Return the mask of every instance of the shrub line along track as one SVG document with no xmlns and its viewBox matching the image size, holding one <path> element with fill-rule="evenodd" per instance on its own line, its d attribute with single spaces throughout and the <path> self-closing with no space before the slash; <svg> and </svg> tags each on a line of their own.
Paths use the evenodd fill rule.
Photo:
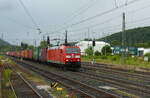
<svg viewBox="0 0 150 98">
<path fill-rule="evenodd" d="M 38 73 L 39 74 L 43 76 L 48 79 L 55 81 L 63 85 L 68 88 L 72 88 L 71 89 L 76 91 L 80 93 L 80 94 L 85 96 L 87 98 L 87 97 L 90 98 L 119 98 L 119 97 L 115 95 L 104 91 L 90 86 L 88 85 L 75 80 L 71 79 L 65 77 L 52 72 L 46 71 L 37 67 L 32 66 L 34 65 L 24 63 L 22 62 L 18 62 L 17 60 L 17 62 L 25 67 L 27 67 L 31 70 Z"/>
<path fill-rule="evenodd" d="M 21 74 L 22 73 L 15 72 L 14 69 L 11 68 L 13 67 L 8 66 L 7 68 L 12 69 L 13 70 L 13 73 L 11 74 L 10 83 L 12 89 L 16 98 L 45 98 L 41 96 L 32 86 Z"/>
</svg>

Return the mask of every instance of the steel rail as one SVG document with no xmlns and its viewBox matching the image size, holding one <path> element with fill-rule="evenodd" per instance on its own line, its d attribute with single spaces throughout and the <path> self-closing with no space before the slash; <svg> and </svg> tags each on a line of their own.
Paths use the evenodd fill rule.
<svg viewBox="0 0 150 98">
<path fill-rule="evenodd" d="M 54 73 L 40 69 L 36 67 L 35 67 L 30 64 L 23 63 L 23 64 L 28 65 L 30 66 L 28 66 L 30 70 L 37 72 L 37 73 L 42 75 L 43 76 L 47 78 L 54 79 L 52 80 L 56 81 L 65 86 L 69 84 L 70 83 L 72 83 L 72 85 L 69 85 L 70 87 L 78 91 L 80 91 L 84 92 L 86 95 L 88 91 L 88 97 L 89 96 L 93 96 L 92 97 L 92 98 L 96 98 L 100 97 L 96 94 L 100 94 L 107 95 L 108 98 L 119 98 L 119 96 L 113 94 L 99 89 L 95 88 L 85 84 L 78 81 L 73 80 L 62 76 L 55 73 Z M 94 97 L 93 95 L 97 96 L 98 97 Z M 78 88 L 76 87 L 75 86 L 75 85 L 79 87 Z M 85 91 L 85 87 L 87 91 L 86 90 L 86 94 Z M 95 93 L 96 91 L 98 93 Z M 91 90 L 89 91 L 87 90 Z M 93 91 L 94 93 L 92 93 Z M 69 83 L 66 83 L 67 82 Z"/>
<path fill-rule="evenodd" d="M 16 72 L 15 71 L 12 67 L 8 66 L 6 66 L 14 71 L 12 72 L 15 72 L 26 85 L 40 98 L 44 98 L 44 97 L 40 95 L 37 91 L 38 90 L 35 90 L 33 86 L 21 75 L 21 73 Z M 10 79 L 11 86 L 13 90 L 15 93 L 15 97 L 18 98 L 14 88 Z"/>
</svg>

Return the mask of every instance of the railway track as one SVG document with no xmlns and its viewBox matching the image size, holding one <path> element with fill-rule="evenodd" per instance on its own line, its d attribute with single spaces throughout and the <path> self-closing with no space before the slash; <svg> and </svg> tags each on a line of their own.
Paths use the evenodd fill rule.
<svg viewBox="0 0 150 98">
<path fill-rule="evenodd" d="M 148 86 L 143 86 L 145 85 L 139 86 L 139 84 L 133 83 L 131 81 L 121 80 L 123 79 L 118 79 L 106 76 L 105 74 L 98 74 L 100 75 L 96 74 L 98 75 L 92 73 L 86 72 L 80 72 L 78 73 L 74 73 L 74 74 L 85 77 L 89 77 L 89 79 L 97 80 L 97 81 L 106 83 L 106 84 L 110 86 L 119 89 L 117 90 L 121 90 L 127 92 L 127 93 L 142 97 L 145 96 L 145 98 L 150 98 L 150 90 Z"/>
<path fill-rule="evenodd" d="M 139 79 L 140 80 L 144 80 L 142 82 L 146 81 L 145 82 L 147 81 L 148 83 L 150 81 L 150 77 L 148 73 L 146 74 L 145 72 L 144 74 L 140 73 L 142 74 L 130 72 L 128 71 L 124 71 L 116 69 L 109 67 L 106 65 L 99 65 L 101 66 L 95 65 L 87 65 L 83 64 L 82 68 L 84 69 L 82 70 L 89 70 L 98 71 L 110 74 L 117 75 L 128 78 L 132 77 L 133 79 L 138 80 L 136 82 L 138 82 Z"/>
<path fill-rule="evenodd" d="M 14 93 L 16 98 L 45 98 L 41 96 L 32 86 L 21 74 L 22 73 L 13 72 L 11 75 L 10 81 L 11 87 Z"/>
<path fill-rule="evenodd" d="M 93 64 L 89 62 L 82 62 L 82 66 L 87 66 L 92 67 L 99 68 L 103 67 L 101 68 L 106 68 L 112 70 L 118 71 L 125 72 L 127 73 L 131 71 L 132 70 L 118 68 L 113 68 L 112 66 L 114 65 L 109 64 L 105 64 L 95 63 Z M 134 72 L 132 71 L 134 74 L 140 75 L 144 76 L 144 75 L 148 76 L 150 73 L 150 72 L 136 71 L 135 69 Z M 145 68 L 140 68 L 143 69 Z M 148 70 L 150 70 L 149 68 Z"/>
<path fill-rule="evenodd" d="M 93 65 L 86 65 L 82 66 L 84 70 L 81 74 L 80 72 L 81 76 L 83 74 L 88 76 L 89 75 L 90 77 L 100 81 L 105 81 L 105 82 L 113 84 L 118 86 L 123 87 L 127 89 L 132 92 L 133 92 L 137 95 L 140 95 L 140 93 L 143 95 L 148 96 L 147 98 L 149 98 L 150 96 L 150 76 L 144 74 L 134 73 L 127 72 L 116 70 L 112 68 L 107 66 L 108 65 L 99 65 L 101 66 L 95 65 L 97 66 Z M 137 92 L 141 92 L 139 93 Z"/>
<path fill-rule="evenodd" d="M 27 64 L 19 62 L 18 63 L 23 65 L 21 66 L 27 67 L 31 70 L 38 73 L 39 74 L 43 76 L 48 79 L 55 81 L 61 84 L 66 87 L 71 89 L 77 92 L 83 97 L 80 98 L 119 98 L 118 96 L 111 93 L 109 93 L 105 91 L 92 87 L 84 83 L 82 83 L 80 82 L 66 77 L 55 73 L 54 72 L 46 71 L 37 67 Z"/>
<path fill-rule="evenodd" d="M 90 70 L 87 71 L 89 72 L 75 72 L 74 74 L 74 71 L 72 75 L 81 76 L 87 78 L 89 78 L 90 81 L 92 79 L 96 81 L 103 82 L 105 84 L 110 85 L 110 87 L 113 87 L 118 89 L 118 90 L 127 92 L 127 93 L 142 97 L 146 98 L 150 98 L 150 93 L 149 86 L 141 85 L 138 83 L 136 83 L 132 81 L 128 81 L 128 78 L 127 80 L 121 79 L 118 77 L 118 78 L 108 75 L 108 73 L 98 74 L 100 73 L 95 73 L 91 72 L 91 68 Z M 112 76 L 114 74 L 115 74 L 117 73 L 113 73 L 113 71 L 111 71 Z M 40 64 L 36 66 L 38 66 L 38 67 L 42 64 Z M 124 73 L 122 74 L 128 74 L 126 73 L 122 72 Z M 94 69 L 97 70 L 97 68 Z M 130 75 L 129 75 L 130 77 L 132 76 Z M 112 93 L 114 94 L 113 91 Z M 102 72 L 104 72 L 103 70 Z M 137 98 L 139 98 L 138 96 Z M 86 79 L 85 80 L 86 82 Z M 150 81 L 149 82 L 150 84 Z M 107 90 L 106 91 L 107 93 Z"/>
</svg>

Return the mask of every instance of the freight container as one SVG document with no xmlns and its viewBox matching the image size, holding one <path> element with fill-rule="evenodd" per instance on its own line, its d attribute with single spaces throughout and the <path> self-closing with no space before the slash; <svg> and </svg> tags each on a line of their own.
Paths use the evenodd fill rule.
<svg viewBox="0 0 150 98">
<path fill-rule="evenodd" d="M 21 58 L 24 58 L 25 57 L 25 53 L 23 49 L 21 52 Z"/>
<path fill-rule="evenodd" d="M 20 52 L 18 51 L 16 51 L 16 57 L 19 57 L 20 56 Z"/>
<path fill-rule="evenodd" d="M 18 51 L 18 56 L 20 59 L 21 55 L 21 51 Z"/>
<path fill-rule="evenodd" d="M 28 58 L 28 50 L 24 50 L 24 58 Z"/>
<path fill-rule="evenodd" d="M 33 51 L 33 60 L 37 60 L 35 61 L 39 60 L 39 48 L 34 48 Z"/>
<path fill-rule="evenodd" d="M 28 59 L 32 59 L 32 53 L 33 55 L 32 51 L 33 50 L 28 50 Z"/>
<path fill-rule="evenodd" d="M 40 51 L 39 56 L 39 60 L 42 62 L 46 62 L 47 60 L 47 48 L 41 48 Z"/>
</svg>

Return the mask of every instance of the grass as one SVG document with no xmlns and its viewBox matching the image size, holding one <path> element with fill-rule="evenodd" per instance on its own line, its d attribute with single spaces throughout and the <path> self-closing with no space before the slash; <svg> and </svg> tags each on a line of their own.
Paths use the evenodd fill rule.
<svg viewBox="0 0 150 98">
<path fill-rule="evenodd" d="M 57 97 L 55 98 L 77 98 L 76 93 L 72 92 L 70 93 L 66 88 L 62 87 L 60 86 L 62 85 L 57 86 L 60 88 L 62 88 L 62 90 L 57 90 L 57 88 L 52 88 L 48 90 L 55 96 Z"/>
<path fill-rule="evenodd" d="M 5 57 L 6 56 L 0 56 L 0 66 L 3 66 L 8 65 L 12 66 L 16 65 L 16 63 L 10 59 Z"/>
<path fill-rule="evenodd" d="M 2 74 L 2 96 L 5 98 L 15 98 L 14 93 L 11 88 L 9 80 L 10 78 L 10 76 L 12 72 L 10 69 L 7 69 L 3 71 Z"/>
<path fill-rule="evenodd" d="M 5 69 L 7 70 L 4 70 L 3 74 L 2 72 L 3 78 L 6 82 L 7 81 L 10 79 L 10 76 L 12 72 L 13 71 L 9 69 Z"/>
<path fill-rule="evenodd" d="M 127 96 L 129 98 L 141 98 L 135 95 L 131 94 L 130 94 L 126 92 L 121 91 L 117 89 L 114 89 L 112 90 L 118 94 L 122 95 L 123 96 Z"/>
<path fill-rule="evenodd" d="M 127 56 L 126 61 L 123 65 L 121 62 L 121 56 L 117 55 L 113 55 L 115 56 L 94 56 L 94 58 L 97 63 L 111 64 L 115 65 L 113 67 L 121 68 L 125 69 L 123 68 L 127 69 L 131 69 L 133 72 L 133 70 L 137 70 L 139 68 L 150 68 L 150 62 L 145 62 L 142 57 L 128 57 Z M 82 56 L 82 61 L 88 62 L 93 60 L 93 56 Z"/>
<path fill-rule="evenodd" d="M 63 88 L 63 90 L 61 91 L 59 91 L 55 88 L 49 88 L 48 90 L 51 95 L 55 98 L 77 98 L 76 95 L 69 96 L 70 94 L 70 92 L 65 88 L 59 84 L 58 87 Z M 35 83 L 40 86 L 43 85 L 49 85 L 50 87 L 50 84 L 52 81 L 49 82 L 45 81 L 46 80 L 42 77 L 33 72 L 30 73 L 32 74 L 28 74 L 24 72 L 22 72 L 23 76 L 24 76 L 29 80 Z M 18 72 L 21 72 L 19 71 L 21 70 L 17 69 Z"/>
</svg>

